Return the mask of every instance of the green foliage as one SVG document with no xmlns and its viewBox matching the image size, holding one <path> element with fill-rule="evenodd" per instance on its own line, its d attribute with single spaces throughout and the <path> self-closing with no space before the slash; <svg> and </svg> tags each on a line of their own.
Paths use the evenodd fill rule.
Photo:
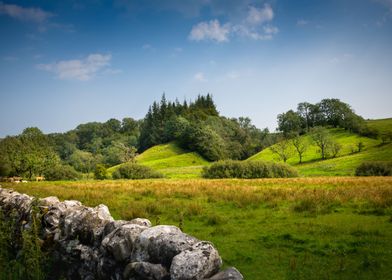
<svg viewBox="0 0 392 280">
<path fill-rule="evenodd" d="M 107 168 L 102 164 L 98 164 L 95 166 L 94 173 L 94 178 L 100 180 L 108 179 L 106 178 L 108 177 Z"/>
<path fill-rule="evenodd" d="M 331 126 L 336 128 L 338 127 L 368 136 L 373 133 L 367 126 L 363 118 L 355 114 L 352 108 L 347 104 L 337 99 L 322 99 L 319 103 L 313 104 L 306 102 L 299 103 L 297 107 L 297 112 L 290 110 L 285 113 L 279 114 L 277 118 L 278 122 L 278 129 L 286 135 L 292 133 L 296 133 L 309 132 L 311 127 L 322 126 Z"/>
<path fill-rule="evenodd" d="M 356 177 L 357 176 L 392 176 L 392 162 L 375 161 L 371 162 L 364 162 L 358 166 L 355 172 Z"/>
<path fill-rule="evenodd" d="M 177 141 L 183 148 L 197 152 L 205 158 L 212 161 L 229 158 L 234 159 L 244 159 L 257 152 L 270 143 L 267 140 L 268 130 L 261 131 L 252 125 L 249 118 L 229 119 L 220 116 L 212 99 L 212 95 L 208 95 L 204 96 L 198 96 L 196 100 L 188 105 L 185 101 L 182 105 L 178 102 L 168 102 L 163 94 L 160 103 L 156 102 L 153 103 L 143 121 L 139 141 L 139 149 L 141 152 L 153 146 L 173 141 Z"/>
<path fill-rule="evenodd" d="M 323 160 L 327 158 L 328 152 L 331 146 L 332 142 L 331 136 L 327 128 L 321 127 L 316 127 L 312 129 L 311 134 L 312 139 L 319 149 L 319 153 L 321 154 L 321 159 L 323 159 Z"/>
<path fill-rule="evenodd" d="M 134 163 L 127 163 L 122 165 L 112 173 L 113 180 L 114 179 L 139 179 L 158 178 L 162 178 L 163 176 L 162 174 L 146 166 L 141 165 Z"/>
<path fill-rule="evenodd" d="M 279 178 L 294 177 L 298 176 L 296 170 L 288 165 L 284 164 L 270 162 L 256 161 L 245 161 L 247 162 L 239 161 L 228 160 L 224 161 L 221 161 L 214 163 L 210 166 L 203 169 L 203 178 L 240 178 L 244 179 L 263 178 Z"/>
<path fill-rule="evenodd" d="M 294 132 L 300 132 L 303 121 L 301 119 L 300 115 L 292 110 L 289 110 L 289 111 L 285 113 L 279 114 L 277 118 L 278 120 L 278 129 L 286 135 L 287 135 Z"/>
<path fill-rule="evenodd" d="M 12 175 L 25 176 L 31 179 L 33 175 L 42 175 L 45 171 L 59 163 L 59 159 L 53 148 L 53 145 L 47 135 L 45 135 L 37 128 L 31 127 L 33 128 L 26 128 L 21 135 L 13 137 L 9 136 L 0 141 L 0 152 L 1 164 L 5 170 L 3 173 L 9 173 L 6 175 Z"/>
<path fill-rule="evenodd" d="M 1 209 L 0 210 L 0 279 L 15 279 L 38 280 L 47 279 L 47 275 L 50 268 L 50 262 L 48 257 L 43 251 L 41 247 L 41 241 L 39 237 L 40 225 L 38 210 L 34 208 L 31 217 L 30 226 L 26 228 L 16 223 L 13 218 L 6 217 Z M 11 217 L 14 214 L 10 213 Z"/>
<path fill-rule="evenodd" d="M 274 145 L 270 147 L 271 151 L 276 154 L 278 155 L 281 160 L 286 163 L 289 158 L 292 157 L 293 153 L 292 144 L 288 139 L 284 138 L 280 138 L 280 141 L 278 142 Z"/>
<path fill-rule="evenodd" d="M 70 180 L 77 180 L 81 178 L 82 177 L 80 173 L 75 170 L 72 166 L 68 165 L 61 165 L 59 164 L 48 169 L 44 172 L 45 180 L 51 181 Z"/>
<path fill-rule="evenodd" d="M 89 174 L 97 163 L 98 161 L 96 157 L 91 153 L 86 151 L 76 150 L 70 157 L 70 164 L 77 170 L 84 173 Z"/>
</svg>

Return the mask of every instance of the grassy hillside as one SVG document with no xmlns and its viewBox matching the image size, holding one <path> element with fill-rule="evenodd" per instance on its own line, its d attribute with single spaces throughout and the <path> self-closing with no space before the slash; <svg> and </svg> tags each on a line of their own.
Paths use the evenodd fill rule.
<svg viewBox="0 0 392 280">
<path fill-rule="evenodd" d="M 309 135 L 302 136 L 309 146 L 303 158 L 303 163 L 299 165 L 299 158 L 293 147 L 291 152 L 292 157 L 286 162 L 297 167 L 301 175 L 306 176 L 324 176 L 347 175 L 353 175 L 356 167 L 362 162 L 368 160 L 388 160 L 392 159 L 392 144 L 380 145 L 380 140 L 360 136 L 346 131 L 342 129 L 330 129 L 331 137 L 343 146 L 337 157 L 332 159 L 321 161 L 320 156 L 318 152 L 319 148 L 315 145 Z M 271 151 L 270 147 L 264 150 L 248 159 L 249 160 L 267 160 L 276 161 L 280 160 L 278 156 Z M 360 142 L 364 143 L 364 147 L 361 152 L 357 152 L 357 144 Z M 389 128 L 384 124 L 383 130 Z"/>
<path fill-rule="evenodd" d="M 173 142 L 171 143 L 158 145 L 146 150 L 135 159 L 140 164 L 148 166 L 162 173 L 169 178 L 195 178 L 199 177 L 203 166 L 207 165 L 209 163 L 205 159 L 195 152 L 190 152 L 181 148 Z M 111 174 L 120 165 L 108 169 Z"/>
<path fill-rule="evenodd" d="M 377 130 L 382 133 L 388 133 L 386 132 L 392 133 L 392 118 L 386 118 L 388 119 L 384 119 L 370 120 L 366 121 L 369 127 L 373 128 Z"/>
<path fill-rule="evenodd" d="M 226 266 L 236 266 L 247 280 L 280 279 L 392 279 L 392 182 L 392 178 L 373 177 L 367 178 L 326 177 L 320 178 L 267 179 L 257 180 L 132 180 L 68 182 L 37 182 L 25 184 L 4 183 L 2 187 L 13 188 L 21 192 L 40 197 L 54 195 L 62 199 L 76 199 L 91 207 L 101 203 L 106 204 L 116 219 L 131 219 L 137 217 L 145 217 L 150 219 L 154 225 L 158 223 L 163 224 L 182 225 L 184 231 L 200 239 L 211 241 L 215 244 Z"/>
</svg>

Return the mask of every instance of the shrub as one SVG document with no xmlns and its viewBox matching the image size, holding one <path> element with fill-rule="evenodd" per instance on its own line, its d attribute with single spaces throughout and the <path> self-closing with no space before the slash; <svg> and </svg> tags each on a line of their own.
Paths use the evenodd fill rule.
<svg viewBox="0 0 392 280">
<path fill-rule="evenodd" d="M 298 176 L 297 171 L 289 165 L 281 163 L 277 163 L 260 161 L 239 161 L 228 160 L 224 161 L 221 161 L 214 163 L 210 166 L 203 169 L 203 178 L 240 178 L 244 179 L 259 178 L 273 178 L 294 177 Z"/>
<path fill-rule="evenodd" d="M 95 166 L 94 175 L 95 179 L 100 180 L 108 179 L 107 178 L 107 168 L 102 164 L 98 164 Z"/>
<path fill-rule="evenodd" d="M 118 169 L 114 171 L 112 175 L 113 179 L 138 179 L 157 178 L 162 178 L 163 176 L 162 174 L 146 166 L 141 165 L 134 163 L 126 163 L 118 168 Z"/>
<path fill-rule="evenodd" d="M 72 166 L 68 165 L 57 165 L 49 169 L 44 172 L 45 179 L 50 181 L 65 180 L 77 180 L 81 178 L 81 174 L 75 170 Z"/>
<path fill-rule="evenodd" d="M 355 173 L 356 176 L 392 176 L 392 162 L 388 162 L 377 161 L 373 162 L 365 162 L 358 166 Z"/>
</svg>

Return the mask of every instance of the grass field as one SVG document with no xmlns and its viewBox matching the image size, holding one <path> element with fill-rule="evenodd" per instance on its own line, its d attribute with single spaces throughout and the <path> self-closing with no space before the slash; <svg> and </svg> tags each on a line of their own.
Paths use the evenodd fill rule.
<svg viewBox="0 0 392 280">
<path fill-rule="evenodd" d="M 210 164 L 205 159 L 195 152 L 190 152 L 181 148 L 173 142 L 170 143 L 158 145 L 151 148 L 143 152 L 143 153 L 136 157 L 136 161 L 140 164 L 148 166 L 162 173 L 166 178 L 195 178 L 200 177 L 203 166 Z M 120 166 L 118 165 L 108 169 L 110 174 L 117 168 Z"/>
<path fill-rule="evenodd" d="M 4 183 L 3 187 L 12 187 L 21 192 L 41 197 L 55 195 L 62 199 L 77 199 L 88 205 L 93 206 L 103 203 L 109 206 L 112 214 L 115 218 L 130 219 L 136 217 L 147 217 L 154 223 L 182 225 L 184 231 L 201 239 L 212 241 L 218 249 L 224 261 L 224 266 L 235 266 L 249 279 L 392 279 L 392 178 L 323 177 L 324 178 L 312 178 L 248 180 L 173 180 L 115 181 L 43 182 L 13 185 Z"/>
</svg>

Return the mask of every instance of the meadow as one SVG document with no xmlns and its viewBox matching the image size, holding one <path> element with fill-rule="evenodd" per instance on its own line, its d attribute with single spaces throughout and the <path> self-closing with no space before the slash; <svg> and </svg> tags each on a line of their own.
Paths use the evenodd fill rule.
<svg viewBox="0 0 392 280">
<path fill-rule="evenodd" d="M 308 178 L 245 180 L 205 180 L 201 179 L 179 180 L 138 180 L 55 182 L 43 182 L 20 184 L 3 184 L 3 187 L 13 188 L 18 191 L 39 197 L 54 195 L 62 199 L 76 199 L 91 207 L 102 203 L 108 205 L 115 219 L 129 219 L 137 217 L 147 217 L 155 224 L 171 224 L 181 227 L 184 231 L 201 239 L 212 241 L 218 249 L 224 261 L 224 266 L 236 266 L 247 279 L 392 279 L 392 178 L 370 177 L 365 178 L 343 177 L 314 177 Z"/>
</svg>

